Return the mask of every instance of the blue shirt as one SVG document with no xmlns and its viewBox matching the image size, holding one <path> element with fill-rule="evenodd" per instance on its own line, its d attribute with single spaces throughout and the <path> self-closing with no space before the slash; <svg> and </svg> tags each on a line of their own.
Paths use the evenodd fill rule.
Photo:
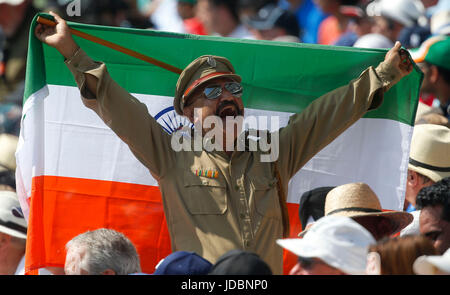
<svg viewBox="0 0 450 295">
<path fill-rule="evenodd" d="M 312 0 L 303 0 L 302 4 L 299 7 L 294 13 L 297 17 L 298 22 L 301 30 L 300 37 L 301 41 L 305 43 L 317 43 L 318 37 L 318 31 L 320 24 L 328 15 L 321 11 L 315 4 Z M 290 9 L 290 3 L 286 0 L 279 0 L 279 6 L 285 9 Z"/>
</svg>

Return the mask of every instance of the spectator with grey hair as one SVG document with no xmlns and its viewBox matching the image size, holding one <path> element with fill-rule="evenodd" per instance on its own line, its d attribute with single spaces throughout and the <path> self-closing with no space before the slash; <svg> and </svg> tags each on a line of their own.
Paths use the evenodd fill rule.
<svg viewBox="0 0 450 295">
<path fill-rule="evenodd" d="M 111 229 L 102 228 L 92 231 L 88 231 L 75 237 L 66 244 L 67 253 L 64 268 L 65 274 L 70 275 L 124 275 L 141 272 L 140 261 L 138 254 L 135 247 L 129 239 L 121 233 Z"/>
</svg>

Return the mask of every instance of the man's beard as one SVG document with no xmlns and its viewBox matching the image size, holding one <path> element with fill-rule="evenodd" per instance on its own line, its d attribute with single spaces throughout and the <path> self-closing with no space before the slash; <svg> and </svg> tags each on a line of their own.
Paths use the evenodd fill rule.
<svg viewBox="0 0 450 295">
<path fill-rule="evenodd" d="M 236 117 L 237 116 L 241 116 L 243 113 L 241 109 L 239 107 L 236 102 L 232 101 L 222 101 L 217 108 L 215 115 L 219 117 L 224 118 L 228 116 Z"/>
</svg>

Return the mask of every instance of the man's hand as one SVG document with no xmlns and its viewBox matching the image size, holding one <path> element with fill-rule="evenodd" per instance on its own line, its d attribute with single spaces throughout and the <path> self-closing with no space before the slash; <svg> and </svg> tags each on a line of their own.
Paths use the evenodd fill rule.
<svg viewBox="0 0 450 295">
<path fill-rule="evenodd" d="M 54 17 L 57 24 L 55 27 L 53 27 L 41 24 L 38 24 L 35 29 L 35 34 L 38 39 L 46 44 L 55 48 L 63 55 L 66 59 L 71 57 L 75 53 L 78 48 L 78 46 L 73 39 L 69 28 L 65 20 L 56 14 L 52 12 L 49 13 Z"/>
<path fill-rule="evenodd" d="M 409 57 L 409 55 L 407 51 L 403 49 L 401 49 L 401 44 L 398 40 L 393 47 L 386 54 L 384 62 L 388 64 L 390 68 L 391 67 L 396 68 L 396 69 L 400 74 L 401 72 L 401 78 L 411 73 L 413 68 L 413 65 Z"/>
</svg>

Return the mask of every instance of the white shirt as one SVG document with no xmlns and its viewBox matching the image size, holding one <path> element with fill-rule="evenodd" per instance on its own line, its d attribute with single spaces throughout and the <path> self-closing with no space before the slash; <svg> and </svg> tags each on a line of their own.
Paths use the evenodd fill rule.
<svg viewBox="0 0 450 295">
<path fill-rule="evenodd" d="M 255 39 L 254 37 L 248 30 L 245 26 L 241 24 L 232 32 L 227 37 L 235 38 L 250 39 Z"/>
<path fill-rule="evenodd" d="M 14 275 L 24 275 L 25 258 L 25 257 L 24 255 L 19 263 Z"/>
</svg>

